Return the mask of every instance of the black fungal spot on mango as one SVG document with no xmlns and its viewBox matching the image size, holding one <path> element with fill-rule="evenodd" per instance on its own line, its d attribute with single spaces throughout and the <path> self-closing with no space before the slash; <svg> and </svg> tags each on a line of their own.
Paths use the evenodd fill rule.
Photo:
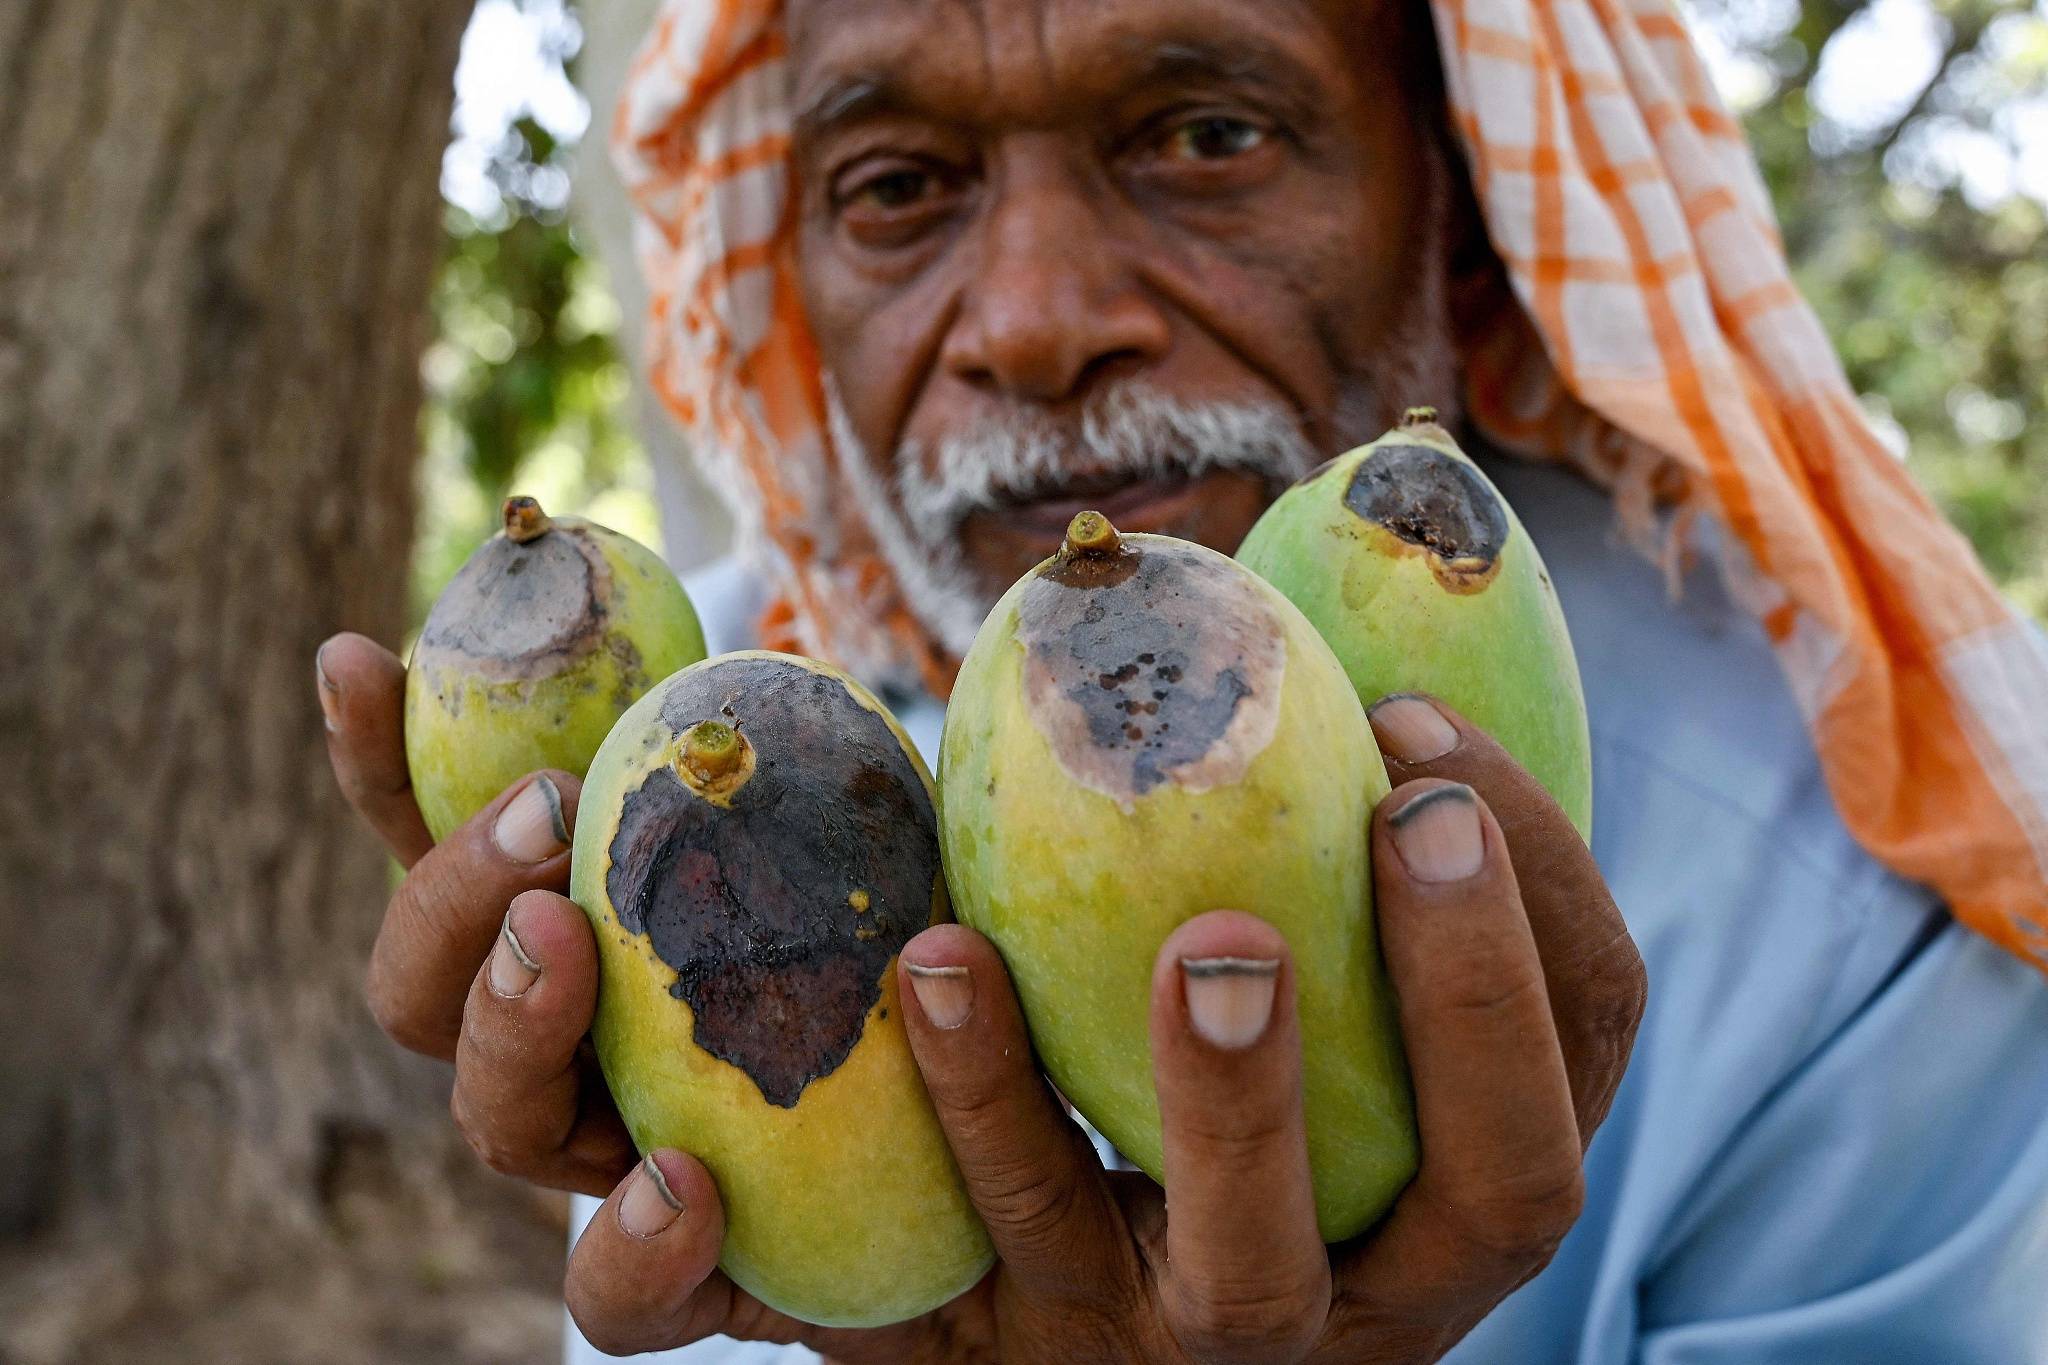
<svg viewBox="0 0 2048 1365">
<path fill-rule="evenodd" d="M 566 663 L 590 652 L 603 641 L 611 595 L 610 572 L 598 547 L 577 530 L 557 527 L 523 543 L 504 537 L 496 538 L 466 562 L 437 601 L 422 630 L 415 662 L 461 661 L 465 670 L 498 681 L 534 678 L 558 673 Z M 631 650 L 629 641 L 612 646 Z"/>
<path fill-rule="evenodd" d="M 865 707 L 837 680 L 777 659 L 742 659 L 703 670 L 670 690 L 662 720 L 678 735 L 720 716 L 746 737 L 755 769 L 721 809 L 691 791 L 671 767 L 658 767 L 624 799 L 605 891 L 623 927 L 648 937 L 656 954 L 678 974 L 671 992 L 691 1005 L 697 1045 L 746 1072 L 770 1104 L 793 1108 L 808 1083 L 835 1070 L 853 1050 L 880 995 L 882 972 L 909 939 L 929 921 L 940 867 L 935 812 L 922 780 L 885 720 Z"/>
<path fill-rule="evenodd" d="M 1044 567 L 1018 600 L 1017 638 L 1027 651 L 1024 679 L 1027 707 L 1063 768 L 1078 782 L 1126 805 L 1169 780 L 1196 791 L 1233 780 L 1272 738 L 1286 648 L 1270 607 L 1228 564 L 1192 547 L 1146 538 L 1142 548 L 1127 539 L 1112 558 L 1063 554 Z"/>
<path fill-rule="evenodd" d="M 1400 541 L 1426 553 L 1439 582 L 1455 592 L 1470 592 L 1486 585 L 1494 576 L 1511 527 L 1505 509 L 1477 472 L 1467 464 L 1434 447 L 1415 443 L 1381 446 L 1358 465 L 1343 499 L 1350 512 L 1391 532 Z"/>
</svg>

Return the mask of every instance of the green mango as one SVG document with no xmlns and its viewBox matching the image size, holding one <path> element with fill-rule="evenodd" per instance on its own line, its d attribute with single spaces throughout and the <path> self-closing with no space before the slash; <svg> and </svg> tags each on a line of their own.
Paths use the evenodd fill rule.
<svg viewBox="0 0 2048 1365">
<path fill-rule="evenodd" d="M 1248 533 L 1236 557 L 1290 599 L 1326 639 L 1365 705 L 1394 692 L 1417 691 L 1436 695 L 1491 735 L 1551 793 L 1583 837 L 1590 837 L 1592 804 L 1590 739 L 1578 667 L 1558 599 L 1537 549 L 1504 497 L 1424 407 L 1381 438 L 1327 462 L 1277 499 Z"/>
<path fill-rule="evenodd" d="M 659 557 L 629 538 L 578 517 L 549 518 L 532 498 L 514 497 L 505 503 L 505 527 L 470 556 L 433 605 L 408 665 L 404 723 L 407 760 L 417 803 L 435 841 L 445 838 L 518 778 L 538 768 L 557 768 L 581 777 L 612 725 L 654 682 L 706 655 L 698 618 L 681 584 Z"/>
<path fill-rule="evenodd" d="M 1412 1102 L 1391 991 L 1378 953 L 1369 864 L 1369 817 L 1389 782 L 1359 701 L 1330 649 L 1291 603 L 1230 558 L 1169 536 L 1118 535 L 1098 513 L 1078 515 L 1060 552 L 1013 585 L 979 629 L 949 702 L 941 746 L 941 830 L 947 878 L 958 917 L 996 943 L 1014 980 L 1041 1064 L 1064 1095 L 1131 1160 L 1158 1180 L 1163 1160 L 1148 1031 L 1150 981 L 1157 952 L 1173 928 L 1211 909 L 1238 909 L 1260 916 L 1285 936 L 1295 963 L 1303 1044 L 1307 1137 L 1320 1233 L 1331 1242 L 1355 1235 L 1376 1220 L 1414 1172 L 1417 1154 Z"/>
<path fill-rule="evenodd" d="M 592 1038 L 612 1094 L 639 1149 L 676 1146 L 700 1158 L 718 1183 L 727 1223 L 720 1265 L 736 1283 L 772 1307 L 813 1324 L 874 1327 L 923 1314 L 974 1286 L 994 1257 L 931 1107 L 901 1022 L 895 959 L 913 934 L 948 917 L 930 774 L 887 709 L 849 676 L 817 661 L 757 650 L 719 656 L 672 675 L 627 711 L 599 751 L 583 787 L 574 842 L 570 893 L 592 920 L 600 953 L 600 984 Z"/>
</svg>

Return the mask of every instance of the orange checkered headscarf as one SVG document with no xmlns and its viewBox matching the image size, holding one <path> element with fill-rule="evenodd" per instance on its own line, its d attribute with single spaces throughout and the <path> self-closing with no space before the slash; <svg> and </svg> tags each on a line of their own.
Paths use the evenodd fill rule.
<svg viewBox="0 0 2048 1365">
<path fill-rule="evenodd" d="M 1668 554 L 1699 515 L 1723 527 L 1721 566 L 1736 597 L 1760 618 L 1810 725 L 1833 797 L 1854 837 L 1890 867 L 1937 890 L 1962 921 L 2048 968 L 2048 646 L 1997 595 L 1968 550 L 1873 434 L 1814 315 L 1795 291 L 1756 167 L 1669 0 L 1431 0 L 1449 104 L 1501 272 L 1495 288 L 1465 289 L 1457 304 L 1472 421 L 1508 451 L 1569 462 L 1615 493 L 1624 523 L 1648 542 L 1659 502 L 1677 509 Z M 797 301 L 785 39 L 778 0 L 667 0 L 616 113 L 614 156 L 638 207 L 642 264 L 653 291 L 652 378 L 734 515 L 741 551 L 780 592 L 763 630 L 774 646 L 830 657 L 870 676 L 916 673 L 943 691 L 946 663 L 905 611 L 889 571 L 846 522 L 826 427 L 818 355 Z"/>
</svg>

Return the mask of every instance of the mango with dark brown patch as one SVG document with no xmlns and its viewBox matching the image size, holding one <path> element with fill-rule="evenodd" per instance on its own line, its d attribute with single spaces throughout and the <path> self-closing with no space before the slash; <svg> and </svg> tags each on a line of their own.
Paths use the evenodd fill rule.
<svg viewBox="0 0 2048 1365">
<path fill-rule="evenodd" d="M 630 538 L 578 517 L 549 518 L 532 498 L 516 497 L 505 502 L 505 527 L 471 555 L 435 602 L 412 654 L 406 682 L 405 745 L 414 792 L 428 829 L 438 842 L 528 771 L 552 767 L 582 776 L 613 724 L 654 682 L 705 656 L 699 621 L 684 589 L 660 558 Z"/>
<path fill-rule="evenodd" d="M 1287 938 L 1295 963 L 1303 1044 L 1307 1135 L 1320 1232 L 1332 1242 L 1357 1234 L 1381 1214 L 1414 1171 L 1417 1156 L 1410 1091 L 1372 913 L 1368 821 L 1389 783 L 1358 699 L 1329 648 L 1287 599 L 1228 557 L 1172 537 L 1118 534 L 1096 513 L 1077 516 L 1061 552 L 1026 575 L 1001 600 L 976 635 L 949 703 L 941 749 L 941 829 L 951 897 L 962 921 L 992 938 L 1009 966 L 1041 1061 L 1060 1090 L 1126 1155 L 1157 1179 L 1162 1169 L 1160 1122 L 1152 1081 L 1147 1015 L 1154 958 L 1172 929 L 1207 910 L 1236 909 L 1262 916 Z"/>
<path fill-rule="evenodd" d="M 1287 596 L 1322 633 L 1366 705 L 1394 692 L 1419 691 L 1437 695 L 1499 741 L 1557 800 L 1583 837 L 1591 835 L 1591 749 L 1580 678 L 1561 607 L 1538 551 L 1505 499 L 1426 409 L 1414 409 L 1401 425 L 1376 441 L 1333 459 L 1281 496 L 1254 525 L 1236 557 Z"/>
<path fill-rule="evenodd" d="M 815 1324 L 872 1327 L 925 1313 L 973 1286 L 992 1264 L 992 1250 L 936 1121 L 904 1034 L 893 965 L 905 942 L 948 913 L 930 776 L 884 706 L 849 677 L 813 659 L 746 651 L 705 661 L 671 676 L 627 712 L 600 750 L 583 787 L 574 845 L 571 894 L 591 918 L 600 950 L 600 990 L 592 1036 L 611 1091 L 639 1147 L 680 1147 L 703 1160 L 717 1181 L 727 1217 L 721 1265 L 735 1282 L 774 1308 Z"/>
</svg>

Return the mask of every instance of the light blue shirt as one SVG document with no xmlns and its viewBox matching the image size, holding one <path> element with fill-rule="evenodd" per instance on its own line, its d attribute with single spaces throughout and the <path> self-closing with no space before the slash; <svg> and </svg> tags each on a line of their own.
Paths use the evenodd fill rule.
<svg viewBox="0 0 2048 1365">
<path fill-rule="evenodd" d="M 1808 735 L 1759 627 L 1723 595 L 1711 567 L 1692 573 L 1674 604 L 1655 569 L 1615 540 L 1608 499 L 1561 470 L 1496 461 L 1487 465 L 1541 549 L 1561 597 L 1585 682 L 1594 752 L 1594 851 L 1648 966 L 1649 1005 L 1615 1106 L 1588 1153 L 1586 1210 L 1547 1270 L 1504 1302 L 1447 1358 L 1458 1365 L 1978 1365 L 2048 1362 L 2048 981 L 1950 918 L 1929 893 L 1886 872 L 1851 840 L 1833 806 Z M 742 578 L 722 565 L 691 582 L 713 649 L 744 648 L 753 613 Z M 816 1359 L 807 1351 L 717 1341 L 647 1359 L 698 1365 L 778 1365 Z M 933 700 L 891 701 L 922 753 L 935 755 L 941 712 Z M 570 1329 L 573 1365 L 603 1360 Z"/>
</svg>

